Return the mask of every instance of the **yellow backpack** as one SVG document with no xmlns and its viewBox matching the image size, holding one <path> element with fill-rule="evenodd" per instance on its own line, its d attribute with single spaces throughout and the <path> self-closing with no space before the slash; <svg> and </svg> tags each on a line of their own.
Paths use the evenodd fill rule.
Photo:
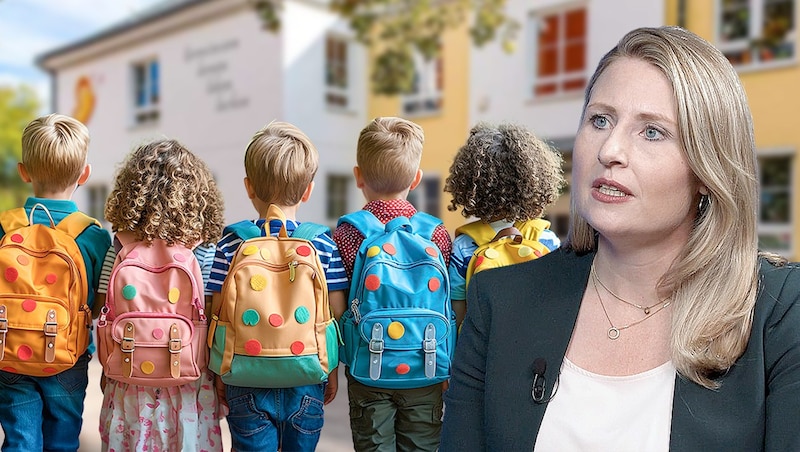
<svg viewBox="0 0 800 452">
<path fill-rule="evenodd" d="M 0 243 L 0 268 L 3 272 L 0 283 L 0 370 L 32 376 L 50 376 L 71 368 L 88 347 L 92 317 L 87 301 L 88 281 L 84 260 L 75 238 L 97 221 L 79 212 L 72 213 L 55 225 L 49 211 L 41 204 L 35 204 L 28 217 L 23 207 L 0 213 L 0 223 L 5 233 Z M 43 209 L 50 219 L 50 224 L 32 224 L 35 209 Z"/>
<path fill-rule="evenodd" d="M 545 245 L 538 241 L 543 230 L 549 228 L 550 222 L 540 219 L 534 219 L 526 221 L 513 223 L 514 225 L 497 232 L 487 223 L 479 221 L 466 224 L 456 229 L 455 235 L 467 234 L 478 246 L 469 261 L 466 278 L 467 284 L 475 273 L 488 269 L 530 261 L 546 254 L 550 251 Z"/>
</svg>

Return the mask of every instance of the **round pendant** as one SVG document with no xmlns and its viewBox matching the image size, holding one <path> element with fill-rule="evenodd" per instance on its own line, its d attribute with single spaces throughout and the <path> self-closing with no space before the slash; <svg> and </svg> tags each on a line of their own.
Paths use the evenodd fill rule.
<svg viewBox="0 0 800 452">
<path fill-rule="evenodd" d="M 607 335 L 609 339 L 614 340 L 618 339 L 620 335 L 620 331 L 617 327 L 612 327 L 608 329 Z"/>
<path fill-rule="evenodd" d="M 649 315 L 650 313 L 650 307 L 645 307 L 644 310 L 645 315 Z"/>
</svg>

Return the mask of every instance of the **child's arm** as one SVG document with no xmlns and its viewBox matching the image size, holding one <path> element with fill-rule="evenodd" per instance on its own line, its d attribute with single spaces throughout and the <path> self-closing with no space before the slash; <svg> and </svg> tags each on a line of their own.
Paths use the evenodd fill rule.
<svg viewBox="0 0 800 452">
<path fill-rule="evenodd" d="M 345 294 L 345 290 L 337 290 L 329 293 L 329 302 L 334 316 L 336 320 L 339 320 L 347 308 L 347 303 Z"/>
<path fill-rule="evenodd" d="M 335 399 L 338 389 L 338 368 L 335 368 L 328 376 L 328 381 L 327 385 L 325 389 L 324 398 L 324 404 L 326 405 L 330 403 Z"/>
<path fill-rule="evenodd" d="M 466 300 L 462 300 L 452 299 L 451 302 L 452 308 L 456 315 L 456 325 L 459 330 L 463 321 L 465 317 L 466 311 Z"/>
</svg>

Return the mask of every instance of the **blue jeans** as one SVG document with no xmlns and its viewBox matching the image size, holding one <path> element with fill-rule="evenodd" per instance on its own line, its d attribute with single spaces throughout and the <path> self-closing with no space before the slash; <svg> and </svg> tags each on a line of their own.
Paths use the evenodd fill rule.
<svg viewBox="0 0 800 452">
<path fill-rule="evenodd" d="M 0 423 L 6 435 L 2 447 L 2 452 L 23 451 L 74 451 L 78 450 L 86 390 L 88 383 L 88 364 L 91 358 L 90 353 L 85 353 L 72 368 L 50 377 L 34 377 L 0 371 Z"/>
<path fill-rule="evenodd" d="M 293 452 L 314 451 L 318 442 L 323 424 L 323 402 L 325 383 L 314 385 L 277 389 L 251 388 L 226 386 L 226 396 L 230 410 L 227 420 L 230 427 L 233 449 L 238 452 L 257 451 L 261 452 L 272 451 Z"/>
</svg>

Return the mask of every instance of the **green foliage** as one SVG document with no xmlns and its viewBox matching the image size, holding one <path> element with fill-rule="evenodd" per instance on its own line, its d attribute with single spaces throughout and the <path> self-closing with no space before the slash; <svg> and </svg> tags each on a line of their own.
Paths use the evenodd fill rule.
<svg viewBox="0 0 800 452">
<path fill-rule="evenodd" d="M 504 13 L 507 0 L 330 0 L 330 9 L 347 20 L 358 41 L 370 46 L 377 45 L 377 54 L 371 75 L 374 93 L 391 95 L 406 92 L 412 87 L 414 72 L 413 55 L 416 51 L 427 60 L 439 56 L 441 37 L 445 31 L 458 27 L 466 21 L 470 24 L 469 33 L 474 44 L 480 46 L 499 38 L 505 51 L 513 51 L 519 24 Z M 253 0 L 265 29 L 276 32 L 280 27 L 280 12 L 282 0 Z"/>
<path fill-rule="evenodd" d="M 28 123 L 37 117 L 40 109 L 41 103 L 32 87 L 23 85 L 18 87 L 0 86 L 0 209 L 7 209 L 13 207 L 18 207 L 29 193 L 29 186 L 22 182 L 17 172 L 17 164 L 21 159 L 21 139 L 23 130 Z"/>
</svg>

